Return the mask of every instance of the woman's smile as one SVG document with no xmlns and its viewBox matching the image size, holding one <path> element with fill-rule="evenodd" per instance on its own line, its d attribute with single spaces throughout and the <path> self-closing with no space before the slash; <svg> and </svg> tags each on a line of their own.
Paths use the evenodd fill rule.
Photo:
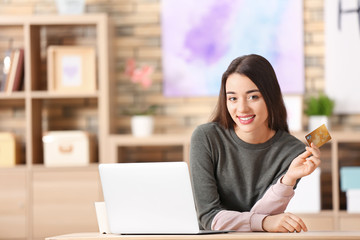
<svg viewBox="0 0 360 240">
<path fill-rule="evenodd" d="M 244 116 L 238 116 L 239 122 L 242 124 L 249 124 L 253 122 L 255 118 L 256 115 L 248 115 Z"/>
</svg>

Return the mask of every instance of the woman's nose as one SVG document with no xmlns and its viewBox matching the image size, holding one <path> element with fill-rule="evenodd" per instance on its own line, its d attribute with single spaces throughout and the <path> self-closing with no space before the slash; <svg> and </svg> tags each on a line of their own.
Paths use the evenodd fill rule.
<svg viewBox="0 0 360 240">
<path fill-rule="evenodd" d="M 246 113 L 246 111 L 247 111 L 249 107 L 247 101 L 244 99 L 239 99 L 238 103 L 237 101 L 237 107 L 236 105 L 237 111 L 237 112 L 242 113 Z"/>
</svg>

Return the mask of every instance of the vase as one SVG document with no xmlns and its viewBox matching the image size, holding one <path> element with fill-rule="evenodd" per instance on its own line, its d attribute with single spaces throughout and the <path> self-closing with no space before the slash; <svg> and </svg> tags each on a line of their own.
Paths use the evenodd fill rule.
<svg viewBox="0 0 360 240">
<path fill-rule="evenodd" d="M 153 116 L 149 115 L 137 115 L 131 117 L 131 129 L 133 136 L 140 137 L 144 137 L 152 135 L 154 127 L 154 123 Z"/>
<path fill-rule="evenodd" d="M 56 4 L 57 8 L 59 14 L 63 14 L 65 15 L 69 14 L 71 15 L 78 14 L 82 14 L 84 13 L 85 5 L 85 0 L 56 0 Z"/>
<path fill-rule="evenodd" d="M 309 131 L 313 131 L 314 130 L 323 124 L 325 124 L 328 129 L 330 130 L 330 124 L 329 117 L 324 115 L 317 115 L 315 116 L 309 116 L 308 129 Z"/>
</svg>

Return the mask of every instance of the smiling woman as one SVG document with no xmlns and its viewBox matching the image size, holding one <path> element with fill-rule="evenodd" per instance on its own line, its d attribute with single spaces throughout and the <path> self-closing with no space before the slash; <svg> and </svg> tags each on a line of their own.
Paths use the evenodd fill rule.
<svg viewBox="0 0 360 240">
<path fill-rule="evenodd" d="M 294 189 L 299 179 L 312 173 L 320 163 L 320 151 L 316 146 L 306 147 L 300 140 L 289 134 L 286 116 L 286 110 L 276 75 L 270 63 L 264 58 L 258 55 L 245 55 L 232 61 L 222 77 L 220 93 L 212 121 L 197 127 L 192 135 L 190 153 L 190 166 L 195 197 L 200 225 L 205 229 L 222 230 L 285 232 L 293 232 L 308 231 L 302 219 L 293 214 L 284 212 L 294 193 Z"/>
<path fill-rule="evenodd" d="M 256 143 L 260 143 L 265 141 L 275 134 L 273 130 L 268 133 L 268 114 L 265 101 L 257 87 L 247 76 L 236 73 L 232 73 L 228 78 L 226 84 L 227 106 L 228 111 L 232 119 L 236 123 L 235 132 L 239 137 L 247 142 Z M 254 131 L 258 134 L 250 134 L 256 136 L 256 139 L 248 139 L 248 133 Z"/>
</svg>

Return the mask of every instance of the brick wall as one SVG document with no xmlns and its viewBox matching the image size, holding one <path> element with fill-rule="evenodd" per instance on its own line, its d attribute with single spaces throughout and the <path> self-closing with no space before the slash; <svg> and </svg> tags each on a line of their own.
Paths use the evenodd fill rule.
<svg viewBox="0 0 360 240">
<path fill-rule="evenodd" d="M 165 98 L 162 94 L 161 48 L 160 0 L 86 0 L 86 13 L 106 12 L 113 23 L 114 41 L 113 54 L 114 52 L 116 86 L 115 109 L 116 119 L 115 124 L 117 133 L 129 133 L 130 125 L 130 118 L 122 113 L 125 109 L 140 97 L 150 104 L 157 104 L 161 107 L 157 108 L 155 132 L 160 133 L 174 133 L 191 132 L 195 126 L 207 121 L 216 102 L 216 97 L 186 98 Z M 323 0 L 304 0 L 304 24 L 305 76 L 306 96 L 323 90 L 325 85 L 324 78 L 324 41 Z M 44 130 L 78 128 L 91 131 L 96 131 L 97 121 L 95 117 L 96 103 L 90 101 L 76 100 L 75 107 L 64 106 L 53 101 L 44 104 L 49 107 L 44 110 Z M 134 87 L 123 74 L 125 59 L 134 58 L 141 64 L 150 64 L 155 66 L 154 83 L 147 92 L 134 92 Z M 2 0 L 0 4 L 0 14 L 56 14 L 56 8 L 55 1 L 43 0 Z M 20 132 L 22 124 L 21 119 L 24 114 L 19 107 L 8 109 L 3 101 L 0 105 L 0 130 L 9 129 Z M 360 115 L 351 115 L 349 116 L 334 116 L 332 120 L 334 128 L 345 127 L 359 128 L 360 124 Z M 0 33 L 0 57 L 3 58 L 3 51 L 7 46 L 7 37 L 9 32 L 15 36 L 17 35 L 16 30 L 9 29 L 7 31 Z M 55 41 L 59 41 L 56 36 L 63 36 L 64 33 L 54 31 Z M 63 38 L 63 42 L 76 41 L 68 37 Z M 15 45 L 21 45 L 21 43 L 15 41 Z M 91 34 L 90 30 L 85 34 Z"/>
</svg>

